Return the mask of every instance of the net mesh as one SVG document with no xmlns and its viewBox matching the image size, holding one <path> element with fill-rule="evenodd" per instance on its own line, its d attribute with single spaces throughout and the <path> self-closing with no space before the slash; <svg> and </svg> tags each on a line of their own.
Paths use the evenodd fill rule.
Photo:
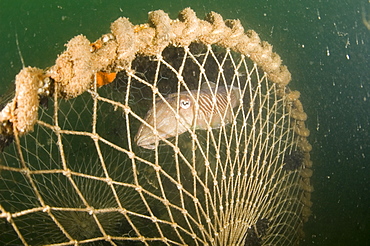
<svg viewBox="0 0 370 246">
<path fill-rule="evenodd" d="M 238 20 L 223 21 L 221 15 L 211 12 L 205 20 L 199 20 L 190 8 L 181 11 L 178 20 L 172 20 L 162 11 L 150 12 L 148 24 L 134 26 L 123 17 L 112 23 L 110 32 L 92 44 L 83 36 L 78 36 L 69 41 L 66 51 L 58 57 L 55 65 L 47 69 L 25 68 L 17 75 L 15 96 L 1 111 L 1 146 L 3 150 L 0 161 L 0 243 L 12 245 L 247 245 L 296 245 L 303 236 L 303 226 L 310 214 L 312 188 L 310 178 L 312 174 L 310 156 L 311 147 L 306 138 L 310 134 L 304 123 L 306 117 L 297 92 L 288 89 L 290 74 L 270 45 L 260 40 L 254 31 L 245 31 Z M 145 129 L 148 136 L 146 144 L 139 143 L 140 129 Z M 191 104 L 188 112 L 189 104 L 183 104 L 182 96 L 186 96 Z"/>
</svg>

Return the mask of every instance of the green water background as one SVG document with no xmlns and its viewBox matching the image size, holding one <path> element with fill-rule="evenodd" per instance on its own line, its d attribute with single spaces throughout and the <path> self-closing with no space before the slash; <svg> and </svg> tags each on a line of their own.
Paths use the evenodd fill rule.
<svg viewBox="0 0 370 246">
<path fill-rule="evenodd" d="M 370 31 L 366 29 L 361 19 L 363 11 L 367 12 L 370 21 L 370 3 L 365 0 L 286 0 L 240 0 L 228 2 L 224 0 L 172 1 L 167 0 L 125 1 L 112 0 L 108 1 L 95 0 L 87 1 L 34 1 L 0 1 L 0 8 L 0 94 L 4 93 L 22 67 L 21 59 L 16 44 L 16 35 L 18 36 L 19 46 L 26 66 L 33 66 L 44 68 L 54 64 L 57 55 L 63 51 L 65 43 L 75 35 L 84 34 L 92 41 L 109 31 L 110 23 L 121 16 L 129 17 L 135 25 L 147 21 L 147 13 L 152 10 L 161 9 L 169 13 L 171 18 L 176 18 L 179 10 L 189 6 L 193 8 L 202 19 L 209 11 L 215 11 L 227 18 L 240 19 L 246 29 L 254 29 L 265 40 L 274 45 L 274 51 L 280 55 L 292 73 L 291 88 L 301 90 L 301 98 L 309 117 L 307 124 L 312 133 L 309 139 L 313 146 L 312 157 L 314 164 L 314 175 L 312 179 L 315 190 L 311 197 L 314 203 L 312 216 L 306 226 L 306 238 L 302 245 L 370 245 L 370 138 L 369 134 L 370 110 Z"/>
</svg>

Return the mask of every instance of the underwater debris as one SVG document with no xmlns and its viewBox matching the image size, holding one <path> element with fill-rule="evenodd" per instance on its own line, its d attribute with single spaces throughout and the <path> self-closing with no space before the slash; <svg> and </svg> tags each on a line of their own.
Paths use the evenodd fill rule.
<svg viewBox="0 0 370 246">
<path fill-rule="evenodd" d="M 288 171 L 293 171 L 299 169 L 302 165 L 304 158 L 303 152 L 298 150 L 293 150 L 290 154 L 288 153 L 285 154 L 284 159 L 285 164 L 284 162 L 283 170 Z"/>
<path fill-rule="evenodd" d="M 262 237 L 265 235 L 268 228 L 269 222 L 269 220 L 265 218 L 258 220 L 255 225 L 251 226 L 247 231 L 247 236 L 245 240 L 245 246 L 261 246 L 262 244 Z"/>
<path fill-rule="evenodd" d="M 9 146 L 13 141 L 14 139 L 13 135 L 0 134 L 0 152 L 2 152 L 3 151 L 5 147 Z"/>
</svg>

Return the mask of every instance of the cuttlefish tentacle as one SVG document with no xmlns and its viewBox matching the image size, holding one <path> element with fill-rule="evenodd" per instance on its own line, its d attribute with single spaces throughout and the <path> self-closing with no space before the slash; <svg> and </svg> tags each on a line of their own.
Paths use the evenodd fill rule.
<svg viewBox="0 0 370 246">
<path fill-rule="evenodd" d="M 154 107 L 149 110 L 145 118 L 147 124 L 143 123 L 139 128 L 138 132 L 135 137 L 135 141 L 138 146 L 149 149 L 154 149 L 156 141 L 169 138 L 183 133 L 192 128 L 205 130 L 209 128 L 217 128 L 221 127 L 222 123 L 229 124 L 232 120 L 232 110 L 240 104 L 240 92 L 238 88 L 232 87 L 228 89 L 220 85 L 215 92 L 207 89 L 196 90 L 170 94 L 164 100 L 160 99 L 156 100 Z M 228 93 L 230 93 L 230 103 L 228 99 Z"/>
</svg>

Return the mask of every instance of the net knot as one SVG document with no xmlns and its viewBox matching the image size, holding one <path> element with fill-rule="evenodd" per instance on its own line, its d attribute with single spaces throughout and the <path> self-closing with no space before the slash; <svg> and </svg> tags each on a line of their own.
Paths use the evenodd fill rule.
<svg viewBox="0 0 370 246">
<path fill-rule="evenodd" d="M 154 168 L 155 171 L 158 172 L 162 169 L 160 165 L 155 165 Z"/>
<path fill-rule="evenodd" d="M 123 208 L 119 208 L 118 210 L 121 214 L 126 215 L 128 211 L 126 210 L 128 209 Z"/>
<path fill-rule="evenodd" d="M 159 91 L 157 87 L 152 87 L 153 95 L 159 94 L 158 93 Z"/>
<path fill-rule="evenodd" d="M 112 185 L 113 184 L 113 180 L 110 178 L 106 178 L 105 181 L 107 184 L 108 185 Z"/>
<path fill-rule="evenodd" d="M 135 188 L 136 191 L 138 192 L 142 192 L 143 190 L 143 188 L 139 185 L 138 184 Z"/>
<path fill-rule="evenodd" d="M 174 145 L 173 148 L 175 154 L 179 154 L 181 152 L 179 147 Z M 178 116 L 179 115 L 176 115 L 176 119 Z"/>
<path fill-rule="evenodd" d="M 50 212 L 50 206 L 48 205 L 46 205 L 43 209 L 42 211 L 44 212 L 48 212 L 46 213 Z"/>
<path fill-rule="evenodd" d="M 89 215 L 93 215 L 95 212 L 95 211 L 94 207 L 90 207 L 92 206 L 86 208 L 86 209 Z"/>
<path fill-rule="evenodd" d="M 22 168 L 20 172 L 26 176 L 28 176 L 30 174 L 30 170 L 27 168 Z"/>
<path fill-rule="evenodd" d="M 66 169 L 62 171 L 62 174 L 67 177 L 70 178 L 71 176 L 71 170 L 70 169 Z"/>
<path fill-rule="evenodd" d="M 127 116 L 131 111 L 131 107 L 127 105 L 123 105 L 121 106 Z"/>
<path fill-rule="evenodd" d="M 152 216 L 151 219 L 153 223 L 154 223 L 158 222 L 158 218 L 154 216 Z"/>
<path fill-rule="evenodd" d="M 10 212 L 2 212 L 0 215 L 1 218 L 6 218 L 7 222 L 10 223 L 12 222 L 12 216 Z"/>
<path fill-rule="evenodd" d="M 127 153 L 127 154 L 130 159 L 134 159 L 135 157 L 136 156 L 134 152 L 130 151 L 128 152 Z"/>
</svg>

